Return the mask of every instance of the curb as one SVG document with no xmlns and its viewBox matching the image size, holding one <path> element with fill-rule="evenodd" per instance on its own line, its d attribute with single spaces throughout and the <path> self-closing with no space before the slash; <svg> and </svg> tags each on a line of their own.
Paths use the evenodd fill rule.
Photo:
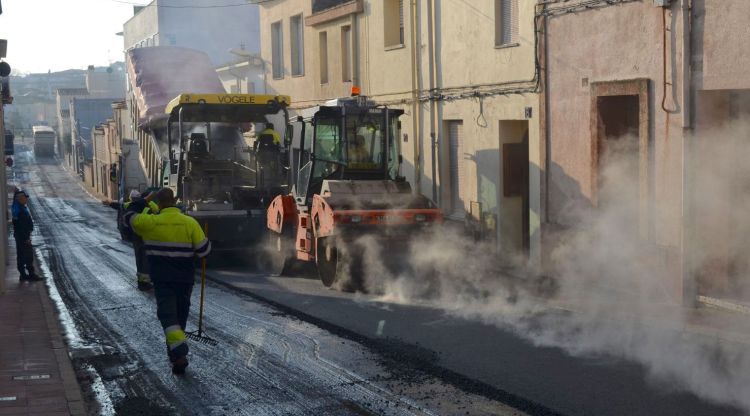
<svg viewBox="0 0 750 416">
<path fill-rule="evenodd" d="M 750 315 L 750 307 L 737 303 L 716 298 L 701 295 L 696 298 L 698 302 L 704 305 L 721 309 L 732 312 L 740 313 Z"/>
<path fill-rule="evenodd" d="M 57 312 L 50 298 L 47 286 L 47 284 L 55 284 L 48 280 L 51 277 L 47 276 L 45 280 L 45 284 L 40 286 L 39 292 L 45 317 L 50 334 L 52 346 L 58 365 L 64 389 L 70 415 L 75 416 L 86 416 L 87 414 L 84 400 L 82 396 L 81 389 L 76 377 L 64 337 L 63 337 Z"/>
</svg>

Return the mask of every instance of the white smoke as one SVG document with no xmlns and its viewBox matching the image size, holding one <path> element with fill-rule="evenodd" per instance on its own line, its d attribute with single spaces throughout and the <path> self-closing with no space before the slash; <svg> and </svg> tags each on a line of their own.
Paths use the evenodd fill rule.
<svg viewBox="0 0 750 416">
<path fill-rule="evenodd" d="M 362 253 L 366 290 L 380 294 L 379 301 L 402 303 L 429 303 L 463 317 L 474 319 L 513 331 L 536 345 L 558 347 L 573 355 L 609 355 L 640 363 L 648 370 L 649 381 L 664 388 L 688 390 L 702 399 L 735 406 L 750 412 L 750 346 L 725 339 L 692 323 L 693 315 L 703 313 L 680 305 L 668 283 L 672 278 L 659 255 L 659 247 L 643 238 L 648 229 L 639 225 L 643 210 L 639 205 L 639 182 L 636 141 L 625 137 L 611 143 L 606 155 L 597 207 L 565 214 L 580 221 L 577 228 L 566 233 L 551 253 L 546 277 L 527 273 L 522 268 L 506 269 L 491 243 L 477 243 L 460 232 L 443 229 L 425 232 L 409 244 L 409 262 L 399 267 L 388 267 L 384 262 L 384 247 L 374 237 L 364 237 L 356 241 Z M 693 192 L 701 192 L 693 208 L 697 216 L 727 204 L 735 204 L 733 212 L 750 213 L 750 180 L 741 186 L 735 183 L 737 178 L 750 178 L 750 164 L 726 158 L 742 149 L 750 127 L 744 124 L 735 123 L 709 136 L 689 138 L 697 143 L 710 143 L 710 152 L 701 152 L 700 177 L 695 180 Z M 724 243 L 701 238 L 690 262 L 692 275 L 705 270 Z M 744 215 L 744 223 L 731 226 L 750 231 L 750 215 Z M 509 263 L 521 265 L 523 256 L 519 255 Z M 725 326 L 730 323 L 713 320 L 713 325 Z M 743 239 L 738 239 L 740 248 L 749 247 Z"/>
</svg>

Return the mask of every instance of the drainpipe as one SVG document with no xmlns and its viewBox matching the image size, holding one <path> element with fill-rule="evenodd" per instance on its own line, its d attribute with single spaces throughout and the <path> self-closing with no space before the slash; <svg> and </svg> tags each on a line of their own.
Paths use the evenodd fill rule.
<svg viewBox="0 0 750 416">
<path fill-rule="evenodd" d="M 432 180 L 432 194 L 433 200 L 438 203 L 438 206 L 442 206 L 442 201 L 438 200 L 436 156 L 437 141 L 435 124 L 436 122 L 436 103 L 432 96 L 435 92 L 435 61 L 434 38 L 434 8 L 433 4 L 434 0 L 427 0 L 427 7 L 428 39 L 428 61 L 430 98 L 430 125 Z"/>
<path fill-rule="evenodd" d="M 421 57 L 421 38 L 418 24 L 420 16 L 418 0 L 411 0 L 410 26 L 411 40 L 412 91 L 412 111 L 413 119 L 412 123 L 414 166 L 415 192 L 421 193 L 422 165 L 421 167 L 422 131 L 422 111 L 421 106 L 418 100 L 422 90 Z"/>
<path fill-rule="evenodd" d="M 682 4 L 683 46 L 683 99 L 683 119 L 682 124 L 683 128 L 692 129 L 692 102 L 691 98 L 692 76 L 691 66 L 692 56 L 691 34 L 692 30 L 692 0 L 682 0 Z"/>
<path fill-rule="evenodd" d="M 352 13 L 351 18 L 352 44 L 352 86 L 360 86 L 360 51 L 358 27 L 358 17 L 356 13 Z"/>
<path fill-rule="evenodd" d="M 544 69 L 544 89 L 543 94 L 545 117 L 544 123 L 545 153 L 545 162 L 544 183 L 545 187 L 544 198 L 544 222 L 549 222 L 550 214 L 550 192 L 552 157 L 551 152 L 551 132 L 549 83 L 549 68 L 550 64 L 548 48 L 548 18 L 545 16 L 540 18 L 543 20 L 543 44 L 542 57 L 543 61 L 542 65 Z M 542 5 L 542 12 L 546 9 L 546 5 Z"/>
<path fill-rule="evenodd" d="M 692 182 L 690 172 L 690 160 L 692 153 L 691 145 L 693 140 L 690 136 L 692 132 L 692 69 L 691 65 L 692 61 L 692 0 L 682 0 L 681 4 L 683 32 L 682 93 L 682 116 L 683 138 L 681 157 L 682 161 L 682 206 L 681 261 L 682 283 L 683 287 L 682 296 L 682 302 L 685 306 L 692 307 L 697 305 L 697 285 L 695 281 L 694 266 L 690 260 L 691 256 L 691 244 L 692 236 L 691 223 L 692 215 L 690 203 L 692 199 Z"/>
</svg>

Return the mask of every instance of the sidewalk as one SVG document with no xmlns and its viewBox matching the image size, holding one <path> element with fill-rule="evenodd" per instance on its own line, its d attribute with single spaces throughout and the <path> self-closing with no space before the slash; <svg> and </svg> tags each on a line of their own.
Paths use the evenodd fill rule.
<svg viewBox="0 0 750 416">
<path fill-rule="evenodd" d="M 77 381 L 60 328 L 55 309 L 49 297 L 45 282 L 20 282 L 15 265 L 15 246 L 10 241 L 8 254 L 10 261 L 5 279 L 6 292 L 0 295 L 0 415 L 38 415 L 53 416 L 86 414 L 80 387 Z"/>
</svg>

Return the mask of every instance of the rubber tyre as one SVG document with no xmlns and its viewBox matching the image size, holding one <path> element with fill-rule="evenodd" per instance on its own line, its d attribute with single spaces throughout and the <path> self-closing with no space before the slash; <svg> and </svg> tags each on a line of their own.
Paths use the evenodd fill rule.
<svg viewBox="0 0 750 416">
<path fill-rule="evenodd" d="M 337 281 L 340 276 L 341 270 L 341 263 L 339 260 L 339 251 L 331 237 L 323 237 L 317 239 L 316 264 L 319 277 L 324 286 L 331 287 Z"/>
<path fill-rule="evenodd" d="M 287 233 L 281 233 L 269 232 L 269 249 L 270 253 L 269 258 L 269 271 L 272 276 L 280 276 L 288 273 L 290 266 L 294 259 L 294 239 Z"/>
<path fill-rule="evenodd" d="M 340 248 L 337 240 L 333 237 L 325 237 L 317 239 L 316 264 L 319 276 L 324 286 L 329 287 L 334 286 L 337 282 L 341 282 L 338 288 L 342 291 L 347 292 L 365 291 L 364 284 L 364 269 L 361 255 Z M 342 281 L 346 272 L 349 274 L 347 281 Z"/>
</svg>

